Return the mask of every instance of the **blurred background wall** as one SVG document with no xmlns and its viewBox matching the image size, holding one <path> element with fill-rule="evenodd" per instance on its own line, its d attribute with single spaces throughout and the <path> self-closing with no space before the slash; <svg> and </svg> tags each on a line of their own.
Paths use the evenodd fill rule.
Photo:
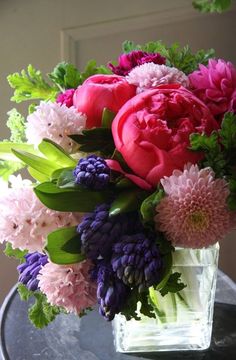
<svg viewBox="0 0 236 360">
<path fill-rule="evenodd" d="M 121 50 L 121 43 L 127 39 L 140 43 L 160 39 L 169 44 L 177 41 L 182 45 L 189 44 L 194 51 L 203 48 L 215 48 L 217 56 L 236 62 L 235 36 L 236 32 L 236 10 L 235 1 L 230 11 L 220 15 L 216 14 L 201 14 L 192 8 L 190 0 L 167 0 L 163 1 L 151 0 L 85 0 L 19 0 L 0 0 L 0 135 L 1 139 L 8 137 L 8 132 L 6 127 L 7 111 L 14 107 L 26 114 L 27 105 L 23 104 L 18 105 L 10 102 L 12 92 L 6 81 L 6 76 L 10 73 L 18 71 L 24 68 L 30 63 L 45 73 L 51 71 L 56 64 L 62 60 L 66 60 L 74 63 L 82 69 L 88 59 L 95 58 L 97 62 L 106 64 L 109 60 L 116 59 Z M 0 246 L 0 303 L 17 279 L 16 262 L 5 257 L 2 252 L 4 246 Z M 236 273 L 235 257 L 236 251 L 236 234 L 234 233 L 221 243 L 220 268 L 236 281 Z"/>
</svg>

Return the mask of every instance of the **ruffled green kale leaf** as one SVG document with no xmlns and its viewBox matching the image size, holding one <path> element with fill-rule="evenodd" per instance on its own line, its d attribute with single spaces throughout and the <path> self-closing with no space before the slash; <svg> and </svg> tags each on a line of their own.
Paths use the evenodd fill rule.
<svg viewBox="0 0 236 360">
<path fill-rule="evenodd" d="M 9 243 L 7 243 L 4 251 L 5 255 L 9 257 L 13 257 L 19 260 L 21 261 L 19 262 L 24 262 L 25 260 L 24 256 L 26 255 L 28 251 L 27 250 L 13 249 L 11 244 Z"/>
<path fill-rule="evenodd" d="M 236 142 L 236 115 L 230 112 L 229 112 L 224 115 L 224 117 L 221 126 L 221 130 L 219 131 L 220 139 L 221 142 L 224 147 L 224 149 L 227 153 L 227 155 L 231 157 L 234 155 L 235 158 Z"/>
<path fill-rule="evenodd" d="M 60 62 L 54 69 L 50 74 L 48 74 L 49 78 L 64 91 L 66 89 L 75 88 L 79 85 L 81 84 L 81 75 L 78 69 L 72 64 L 71 64 L 64 62 Z"/>
<path fill-rule="evenodd" d="M 58 92 L 58 88 L 50 85 L 44 80 L 40 71 L 35 69 L 32 65 L 28 65 L 27 71 L 23 70 L 19 73 L 13 73 L 7 77 L 9 84 L 14 90 L 14 96 L 10 99 L 18 103 L 23 101 L 37 99 L 46 100 L 46 101 L 50 100 L 54 101 L 56 96 Z"/>
<path fill-rule="evenodd" d="M 11 133 L 10 140 L 11 142 L 20 143 L 26 141 L 25 132 L 25 120 L 23 116 L 14 108 L 7 113 L 8 117 L 8 119 L 6 124 L 9 129 L 10 129 Z"/>
<path fill-rule="evenodd" d="M 137 288 L 133 288 L 124 306 L 121 311 L 121 314 L 125 316 L 127 321 L 133 319 L 137 320 L 141 320 L 140 315 L 141 314 L 151 318 L 155 318 L 154 310 L 150 302 L 149 296 L 149 292 L 148 291 L 139 293 Z M 140 305 L 139 307 L 139 303 L 140 301 Z"/>
<path fill-rule="evenodd" d="M 180 278 L 181 276 L 181 274 L 177 272 L 176 272 L 172 274 L 171 274 L 168 280 L 165 285 L 160 291 L 161 295 L 164 296 L 170 292 L 170 293 L 174 293 L 178 292 L 182 290 L 186 287 L 186 285 L 182 283 Z"/>
<path fill-rule="evenodd" d="M 196 0 L 192 2 L 193 7 L 197 10 L 204 13 L 212 13 L 214 12 L 221 13 L 225 11 L 229 8 L 231 4 L 231 0 Z"/>
</svg>

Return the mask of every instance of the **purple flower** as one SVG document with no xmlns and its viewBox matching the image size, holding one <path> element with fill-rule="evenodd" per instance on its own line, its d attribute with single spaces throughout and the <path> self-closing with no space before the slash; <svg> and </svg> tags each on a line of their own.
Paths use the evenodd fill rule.
<svg viewBox="0 0 236 360">
<path fill-rule="evenodd" d="M 108 66 L 114 74 L 125 76 L 134 68 L 145 63 L 150 63 L 150 62 L 161 65 L 166 63 L 165 62 L 165 58 L 158 53 L 149 53 L 139 50 L 134 50 L 129 53 L 125 53 L 120 55 L 118 61 L 118 66 L 115 66 L 111 63 L 108 64 Z"/>
<path fill-rule="evenodd" d="M 48 263 L 48 259 L 47 255 L 44 255 L 37 252 L 33 252 L 35 253 L 28 253 L 25 257 L 25 262 L 21 264 L 17 267 L 17 269 L 19 273 L 19 282 L 23 283 L 28 289 L 32 291 L 36 291 L 38 289 L 38 285 L 39 281 L 37 278 L 39 272 L 42 268 L 42 267 Z"/>
<path fill-rule="evenodd" d="M 62 93 L 58 93 L 60 94 L 57 96 L 56 102 L 61 104 L 65 104 L 68 108 L 69 107 L 73 106 L 73 97 L 75 90 L 76 89 L 69 89 Z"/>
</svg>

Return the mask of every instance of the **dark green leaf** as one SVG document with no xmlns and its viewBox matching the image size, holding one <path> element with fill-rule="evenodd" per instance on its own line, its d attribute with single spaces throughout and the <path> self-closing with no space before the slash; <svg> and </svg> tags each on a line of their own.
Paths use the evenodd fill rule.
<svg viewBox="0 0 236 360">
<path fill-rule="evenodd" d="M 66 188 L 60 189 L 57 185 L 50 182 L 46 182 L 41 184 L 40 184 L 34 188 L 35 193 L 41 202 L 46 206 L 51 209 L 59 211 L 71 212 L 89 212 L 93 211 L 96 206 L 101 203 L 109 201 L 111 194 L 107 191 L 91 191 L 80 187 L 72 188 Z"/>
<path fill-rule="evenodd" d="M 85 255 L 81 253 L 81 244 L 80 235 L 76 232 L 76 227 L 70 227 L 66 228 L 61 228 L 49 234 L 47 238 L 47 242 L 45 248 L 47 254 L 52 262 L 58 264 L 70 264 L 77 263 L 85 259 Z"/>
<path fill-rule="evenodd" d="M 122 45 L 122 49 L 124 53 L 128 53 L 136 49 L 136 46 L 133 41 L 129 41 L 128 40 L 124 41 Z"/>
<path fill-rule="evenodd" d="M 153 222 L 154 217 L 156 212 L 155 213 L 155 209 L 156 207 L 164 196 L 164 191 L 161 189 L 157 189 L 154 193 L 149 196 L 142 202 L 140 210 L 142 217 L 144 222 Z"/>
<path fill-rule="evenodd" d="M 206 13 L 210 12 L 211 13 L 215 12 L 220 13 L 224 12 L 225 11 L 229 8 L 231 4 L 231 0 L 196 0 L 192 2 L 194 8 L 201 12 Z"/>
<path fill-rule="evenodd" d="M 49 160 L 56 163 L 59 167 L 75 167 L 77 163 L 77 161 L 72 158 L 64 149 L 51 140 L 49 139 L 43 139 L 41 143 L 39 144 L 38 148 L 43 155 Z"/>
<path fill-rule="evenodd" d="M 26 286 L 21 283 L 19 283 L 17 289 L 17 290 L 22 301 L 28 301 L 29 299 L 33 294 L 33 292 L 29 290 L 28 289 Z"/>
<path fill-rule="evenodd" d="M 5 255 L 9 257 L 13 257 L 21 261 L 22 262 L 26 261 L 25 260 L 24 256 L 27 254 L 27 250 L 13 249 L 11 244 L 9 243 L 7 243 L 4 251 Z"/>
<path fill-rule="evenodd" d="M 235 178 L 231 178 L 229 181 L 229 184 L 230 194 L 227 200 L 229 209 L 232 211 L 236 211 L 236 180 Z"/>
<path fill-rule="evenodd" d="M 164 296 L 169 292 L 174 293 L 181 291 L 182 289 L 186 287 L 186 285 L 182 283 L 180 278 L 181 276 L 181 274 L 177 272 L 171 274 L 168 280 L 165 285 L 160 291 L 161 295 Z"/>
<path fill-rule="evenodd" d="M 229 112 L 225 114 L 221 125 L 221 130 L 219 131 L 220 139 L 221 142 L 224 147 L 227 151 L 235 151 L 236 149 L 236 115 L 233 115 L 235 114 Z"/>
<path fill-rule="evenodd" d="M 146 195 L 146 192 L 138 190 L 132 190 L 134 191 L 128 190 L 130 191 L 124 191 L 119 193 L 114 201 L 110 207 L 109 216 L 115 216 L 121 213 L 133 211 L 138 210 L 139 207 L 143 199 Z"/>
<path fill-rule="evenodd" d="M 81 84 L 81 75 L 78 69 L 72 64 L 71 64 L 64 62 L 60 62 L 54 69 L 50 74 L 48 74 L 49 77 L 57 86 L 58 84 L 62 91 L 66 89 L 75 88 L 79 85 Z"/>
<path fill-rule="evenodd" d="M 109 155 L 113 153 L 115 148 L 115 147 L 112 135 L 111 129 L 107 128 L 96 128 L 88 130 L 84 130 L 81 135 L 70 135 L 70 138 L 80 145 L 80 151 L 87 152 L 94 152 L 98 151 L 105 155 Z"/>
</svg>

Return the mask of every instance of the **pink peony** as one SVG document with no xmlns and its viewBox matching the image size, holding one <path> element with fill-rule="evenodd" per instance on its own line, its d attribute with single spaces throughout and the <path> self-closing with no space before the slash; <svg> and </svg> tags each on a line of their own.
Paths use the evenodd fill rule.
<svg viewBox="0 0 236 360">
<path fill-rule="evenodd" d="M 65 91 L 66 92 L 60 93 L 57 97 L 56 102 L 61 104 L 65 104 L 68 108 L 69 107 L 73 106 L 73 97 L 75 90 L 76 89 L 69 89 Z"/>
<path fill-rule="evenodd" d="M 126 78 L 129 83 L 137 86 L 137 93 L 153 88 L 157 87 L 158 85 L 176 83 L 180 84 L 185 87 L 189 87 L 189 81 L 187 76 L 181 71 L 173 67 L 169 67 L 165 65 L 160 65 L 152 63 L 145 63 L 145 64 L 135 67 L 129 74 Z"/>
<path fill-rule="evenodd" d="M 137 66 L 147 63 L 151 63 L 150 62 L 161 65 L 161 64 L 165 64 L 165 58 L 158 53 L 149 53 L 139 50 L 135 50 L 128 53 L 124 53 L 119 56 L 118 62 L 118 66 L 115 66 L 111 63 L 108 64 L 108 66 L 112 71 L 114 74 L 123 76 L 128 75 L 128 74 L 131 70 Z"/>
<path fill-rule="evenodd" d="M 216 60 L 214 59 L 210 59 L 208 65 L 209 66 L 200 65 L 198 70 L 189 75 L 190 82 L 196 96 L 197 96 L 208 106 L 212 113 L 216 116 L 221 120 L 225 112 L 230 111 L 236 112 L 236 69 L 232 63 L 220 59 Z"/>
<path fill-rule="evenodd" d="M 231 223 L 231 215 L 227 208 L 227 198 L 229 194 L 228 185 L 224 179 L 215 179 L 215 173 L 209 168 L 199 169 L 197 165 L 192 165 L 188 164 L 183 171 L 175 170 L 172 175 L 161 180 L 166 195 L 156 208 L 157 215 L 155 216 L 155 220 L 157 229 L 165 233 L 173 245 L 192 248 L 200 248 L 209 246 L 223 238 L 230 229 Z"/>
<path fill-rule="evenodd" d="M 45 102 L 41 101 L 39 106 L 36 107 L 36 111 L 27 117 L 26 130 L 26 135 L 28 142 L 37 146 L 39 145 L 43 138 L 48 138 L 52 140 L 64 148 L 67 152 L 73 152 L 77 146 L 68 136 L 72 134 L 79 134 L 85 128 L 86 120 L 86 116 L 78 112 L 73 106 L 69 108 L 64 104 L 61 105 L 57 103 L 49 102 Z"/>
<path fill-rule="evenodd" d="M 162 177 L 171 175 L 174 169 L 183 169 L 185 164 L 189 162 L 196 163 L 202 158 L 202 154 L 193 152 L 189 150 L 189 136 L 193 133 L 203 133 L 210 135 L 212 131 L 218 129 L 218 125 L 206 105 L 185 88 L 177 84 L 172 84 L 168 85 L 161 85 L 155 89 L 147 90 L 137 95 L 128 101 L 120 110 L 114 119 L 112 125 L 112 132 L 116 148 L 122 155 L 127 164 L 134 174 L 155 188 Z M 108 165 L 111 169 L 117 170 L 117 166 L 110 161 Z"/>
<path fill-rule="evenodd" d="M 26 249 L 32 252 L 37 251 L 42 252 L 47 235 L 52 231 L 63 226 L 70 226 L 78 224 L 80 219 L 80 215 L 75 216 L 74 214 L 54 211 L 47 208 L 41 203 L 33 192 L 33 188 L 29 185 L 29 181 L 25 182 L 23 181 L 21 185 L 14 180 L 15 184 L 15 188 L 7 188 L 0 197 L 0 241 L 1 243 L 5 241 L 11 243 L 13 248 L 18 248 L 22 250 Z"/>
<path fill-rule="evenodd" d="M 90 280 L 89 273 L 91 269 L 91 264 L 89 260 L 87 260 L 80 263 L 71 265 L 57 265 L 50 262 L 45 265 L 40 271 L 38 277 L 40 290 L 46 295 L 50 304 L 65 308 L 66 311 L 72 313 L 79 314 L 88 308 L 93 307 L 96 303 L 96 295 L 97 285 Z"/>
</svg>

